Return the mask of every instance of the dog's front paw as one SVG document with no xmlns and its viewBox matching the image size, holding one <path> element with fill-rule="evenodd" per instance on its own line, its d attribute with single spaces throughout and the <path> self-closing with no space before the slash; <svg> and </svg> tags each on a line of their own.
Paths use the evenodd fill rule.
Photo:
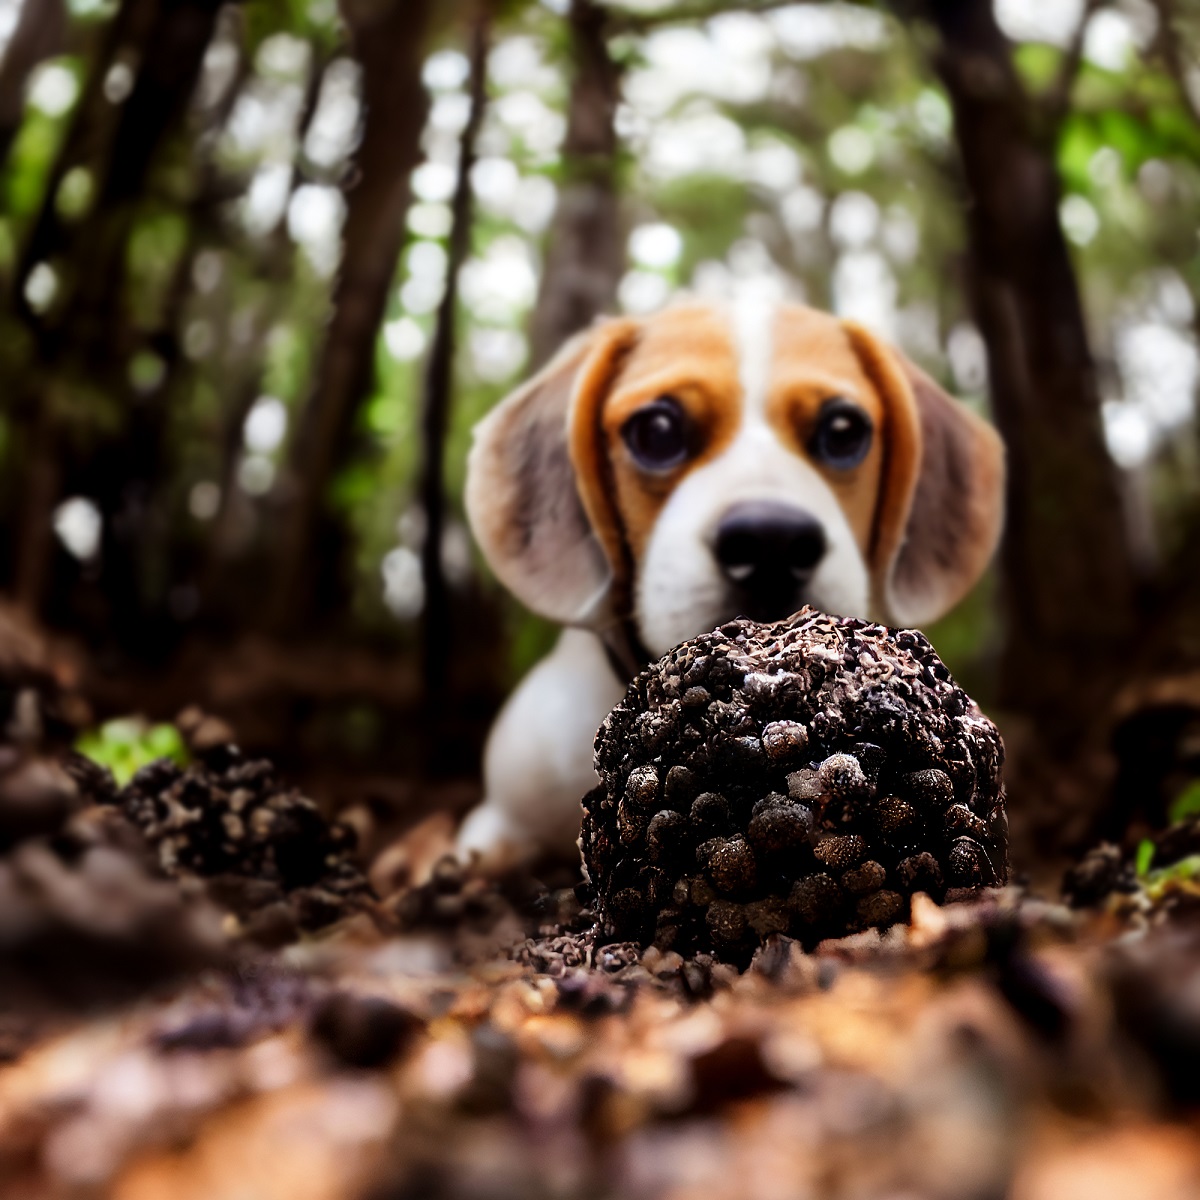
<svg viewBox="0 0 1200 1200">
<path fill-rule="evenodd" d="M 534 855 L 536 844 L 529 831 L 521 827 L 497 804 L 484 801 L 467 815 L 458 833 L 454 848 L 455 855 L 462 864 L 481 874 L 492 876 L 503 874 L 528 862 Z"/>
</svg>

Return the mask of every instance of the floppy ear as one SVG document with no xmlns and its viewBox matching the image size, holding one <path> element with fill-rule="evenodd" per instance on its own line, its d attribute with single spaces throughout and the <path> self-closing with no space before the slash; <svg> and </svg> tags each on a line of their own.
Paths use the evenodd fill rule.
<svg viewBox="0 0 1200 1200">
<path fill-rule="evenodd" d="M 603 611 L 614 575 L 609 538 L 581 497 L 604 491 L 601 481 L 579 480 L 576 469 L 595 471 L 603 466 L 598 447 L 593 449 L 601 403 L 632 335 L 632 323 L 612 320 L 572 339 L 535 377 L 504 399 L 476 426 L 467 468 L 465 507 L 475 538 L 496 576 L 530 609 L 561 624 L 584 624 L 596 620 Z"/>
<path fill-rule="evenodd" d="M 875 604 L 890 623 L 907 627 L 933 621 L 962 599 L 983 573 L 997 545 L 1002 528 L 1004 489 L 1004 449 L 996 430 L 961 403 L 954 400 L 914 364 L 861 327 L 847 321 L 847 333 L 884 404 L 884 464 L 871 548 Z"/>
</svg>

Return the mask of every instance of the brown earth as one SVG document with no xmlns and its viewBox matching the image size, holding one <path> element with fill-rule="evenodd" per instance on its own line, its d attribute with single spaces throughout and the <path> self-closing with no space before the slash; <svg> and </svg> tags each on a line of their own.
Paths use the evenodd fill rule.
<svg viewBox="0 0 1200 1200">
<path fill-rule="evenodd" d="M 3 691 L 0 804 L 0 1194 L 31 1200 L 107 1196 L 119 1200 L 293 1200 L 540 1197 L 881 1198 L 1056 1200 L 1200 1195 L 1200 924 L 1188 857 L 1200 843 L 1200 830 L 1185 824 L 1160 837 L 1148 872 L 1115 847 L 1088 855 L 1069 876 L 1066 900 L 1012 886 L 942 907 L 918 893 L 905 923 L 812 945 L 775 933 L 742 972 L 713 958 L 602 940 L 577 875 L 562 868 L 494 883 L 465 875 L 445 858 L 452 821 L 437 815 L 390 841 L 366 828 L 357 857 L 349 827 L 331 824 L 272 768 L 217 745 L 198 746 L 191 768 L 149 767 L 125 790 L 68 754 L 54 720 L 64 704 L 53 678 L 33 672 Z"/>
</svg>

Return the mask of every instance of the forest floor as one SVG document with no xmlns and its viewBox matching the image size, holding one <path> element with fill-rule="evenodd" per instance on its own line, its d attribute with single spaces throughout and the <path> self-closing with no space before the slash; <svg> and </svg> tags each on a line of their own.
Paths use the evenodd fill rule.
<svg viewBox="0 0 1200 1200">
<path fill-rule="evenodd" d="M 194 764 L 148 766 L 126 787 L 65 748 L 61 699 L 43 674 L 8 663 L 0 776 L 0 1194 L 30 1200 L 84 1197 L 155 1200 L 617 1197 L 1024 1200 L 1150 1196 L 1163 1200 L 1200 1195 L 1200 890 L 1192 880 L 1200 827 L 1180 825 L 1135 863 L 1114 848 L 1095 851 L 1071 871 L 1066 893 L 1014 886 L 944 907 L 918 895 L 904 924 L 809 946 L 775 934 L 743 973 L 711 959 L 598 942 L 572 872 L 561 869 L 494 882 L 466 876 L 445 859 L 452 821 L 436 815 L 363 853 L 266 762 L 244 758 L 190 724 Z"/>
</svg>

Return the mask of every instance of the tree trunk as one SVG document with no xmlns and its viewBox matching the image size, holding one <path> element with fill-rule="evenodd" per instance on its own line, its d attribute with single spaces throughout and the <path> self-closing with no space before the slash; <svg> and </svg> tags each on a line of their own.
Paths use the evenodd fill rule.
<svg viewBox="0 0 1200 1200">
<path fill-rule="evenodd" d="M 613 305 L 624 264 L 616 177 L 618 141 L 614 120 L 620 97 L 620 68 L 609 55 L 607 41 L 609 14 L 594 0 L 572 0 L 569 17 L 573 71 L 566 133 L 562 149 L 563 182 L 558 207 L 548 235 L 542 282 L 531 327 L 532 367 L 541 366 L 565 340 Z"/>
<path fill-rule="evenodd" d="M 1006 629 L 1001 681 L 1004 704 L 1035 717 L 1043 737 L 1073 739 L 1105 705 L 1121 652 L 1132 632 L 1135 615 L 1135 577 L 1115 468 L 1104 443 L 1098 389 L 1075 273 L 1059 221 L 1060 187 L 1055 164 L 1052 131 L 1040 129 L 1014 70 L 1008 44 L 994 18 L 990 0 L 931 0 L 929 11 L 942 37 L 936 64 L 950 96 L 967 199 L 972 299 L 988 354 L 993 410 L 1008 449 L 1007 523 L 1002 558 Z"/>
<path fill-rule="evenodd" d="M 324 509 L 330 482 L 348 452 L 358 407 L 371 388 L 376 340 L 403 239 L 405 215 L 410 201 L 410 174 L 420 160 L 420 142 L 429 102 L 421 81 L 425 35 L 435 7 L 431 0 L 343 0 L 343 12 L 351 31 L 354 53 L 361 65 L 365 114 L 362 137 L 352 168 L 356 181 L 348 195 L 342 259 L 333 299 L 333 310 L 316 374 L 314 390 L 301 416 L 277 498 L 280 508 L 278 567 L 269 620 L 279 628 L 298 628 L 313 614 L 316 584 L 325 589 L 342 574 L 342 536 Z"/>
<path fill-rule="evenodd" d="M 14 541 L 13 592 L 15 603 L 28 618 L 38 621 L 53 548 L 52 516 L 60 495 L 61 481 L 60 448 L 58 444 L 57 391 L 53 384 L 46 382 L 36 395 L 35 410 L 25 424 L 22 444 L 23 458 L 17 529 Z"/>
<path fill-rule="evenodd" d="M 441 556 L 445 519 L 444 450 L 452 403 L 458 297 L 458 275 L 470 249 L 473 220 L 471 172 L 476 156 L 476 141 L 485 113 L 490 18 L 485 3 L 472 28 L 469 116 L 461 136 L 457 179 L 452 204 L 452 218 L 445 289 L 437 314 L 435 332 L 428 361 L 422 416 L 422 462 L 419 492 L 425 523 L 422 559 L 424 602 L 422 613 L 422 653 L 423 677 L 427 698 L 434 701 L 444 691 L 452 633 L 449 597 Z"/>
<path fill-rule="evenodd" d="M 64 0 L 23 0 L 17 24 L 0 65 L 0 171 L 6 166 L 10 150 L 23 121 L 26 86 L 33 71 L 41 62 L 60 53 L 65 43 L 67 24 L 67 14 Z"/>
<path fill-rule="evenodd" d="M 138 600 L 129 649 L 136 654 L 142 640 L 139 631 L 157 621 L 172 649 L 183 624 L 169 612 L 171 591 L 190 585 L 197 572 L 192 518 L 181 512 L 172 488 L 187 449 L 171 436 L 172 415 L 196 379 L 196 369 L 183 352 L 184 323 L 195 285 L 195 265 L 207 246 L 220 243 L 221 207 L 238 185 L 223 174 L 216 160 L 216 146 L 251 75 L 240 11 L 229 9 L 223 18 L 236 23 L 229 31 L 238 56 L 225 89 L 207 108 L 192 107 L 189 120 L 193 154 L 191 196 L 181 211 L 186 220 L 187 241 L 175 264 L 153 330 L 122 330 L 120 342 L 154 351 L 162 364 L 162 381 L 150 396 L 131 405 L 121 447 L 140 439 L 140 451 L 127 459 L 121 484 L 125 492 L 146 496 L 135 521 L 125 520 L 124 552 L 103 570 L 106 589 Z M 273 295 L 286 295 L 286 270 L 274 267 L 278 252 L 268 251 L 254 264 L 259 277 L 273 282 L 272 299 L 261 302 L 264 308 L 278 303 Z M 221 384 L 240 403 L 239 371 L 231 362 Z M 261 338 L 251 336 L 248 353 L 262 353 Z M 126 573 L 124 579 L 117 577 L 114 567 Z"/>
<path fill-rule="evenodd" d="M 161 0 L 124 0 L 107 28 L 94 61 L 90 67 L 68 131 L 48 177 L 37 216 L 22 245 L 18 269 L 14 277 L 14 305 L 42 343 L 43 356 L 47 353 L 48 324 L 31 311 L 24 293 L 30 274 L 39 264 L 66 256 L 86 231 L 88 241 L 94 234 L 92 225 L 101 208 L 98 197 L 91 207 L 91 218 L 72 224 L 59 211 L 56 200 L 63 180 L 74 167 L 86 167 L 97 181 L 97 193 L 104 187 L 119 126 L 125 115 L 125 105 L 112 104 L 104 92 L 111 68 L 120 60 L 142 61 L 159 14 Z"/>
<path fill-rule="evenodd" d="M 128 362 L 138 346 L 129 318 L 126 252 L 152 169 L 161 152 L 183 126 L 223 0 L 162 0 L 148 30 L 132 90 L 122 105 L 108 155 L 97 173 L 97 195 L 90 213 L 68 232 L 69 258 L 62 269 L 69 290 L 62 313 L 43 346 L 44 366 L 69 385 L 82 379 L 106 391 L 119 410 L 120 425 L 113 433 L 100 437 L 70 481 L 95 501 L 104 520 L 98 590 L 110 614 L 107 631 L 116 643 L 150 655 L 162 651 L 174 635 L 173 624 L 155 598 L 166 589 L 162 562 L 155 552 L 164 516 L 150 502 L 163 453 L 167 398 L 159 385 L 146 394 L 138 394 L 128 386 Z"/>
<path fill-rule="evenodd" d="M 135 213 L 153 162 L 170 135 L 182 122 L 193 94 L 224 0 L 160 0 L 160 11 L 151 28 L 133 89 L 124 104 L 95 205 L 96 222 L 85 222 L 88 236 L 79 240 L 77 291 L 71 310 L 72 339 L 89 362 L 101 367 L 121 345 L 117 331 L 124 327 L 125 252 Z"/>
<path fill-rule="evenodd" d="M 13 282 L 12 305 L 30 330 L 37 357 L 9 384 L 17 399 L 12 411 L 15 438 L 22 449 L 16 459 L 20 476 L 12 492 L 17 498 L 13 524 L 13 589 L 22 606 L 35 616 L 40 609 L 53 549 L 52 514 L 60 496 L 61 456 L 57 394 L 64 344 L 61 313 L 37 314 L 30 306 L 25 291 L 31 272 L 43 262 L 68 260 L 79 230 L 65 221 L 56 204 L 60 187 L 69 170 L 81 165 L 102 176 L 123 110 L 105 97 L 104 83 L 112 66 L 125 54 L 140 58 L 158 9 L 158 0 L 124 0 L 102 38 L 63 142 L 47 180 L 39 210 L 23 243 Z M 37 5 L 41 0 L 26 0 L 27 5 Z"/>
<path fill-rule="evenodd" d="M 296 145 L 287 192 L 288 198 L 275 227 L 267 237 L 257 267 L 259 275 L 272 283 L 260 306 L 249 343 L 259 350 L 258 360 L 235 372 L 228 391 L 232 399 L 226 407 L 221 421 L 219 503 L 198 577 L 204 616 L 225 617 L 245 607 L 247 586 L 258 587 L 259 581 L 246 571 L 245 548 L 238 533 L 241 522 L 253 520 L 251 498 L 238 492 L 237 473 L 243 454 L 245 420 L 262 390 L 264 367 L 263 342 L 285 307 L 288 290 L 295 271 L 296 250 L 288 232 L 287 215 L 293 196 L 306 179 L 302 164 L 304 146 L 318 108 L 322 85 L 332 58 L 313 45 L 314 56 L 296 128 Z"/>
</svg>

